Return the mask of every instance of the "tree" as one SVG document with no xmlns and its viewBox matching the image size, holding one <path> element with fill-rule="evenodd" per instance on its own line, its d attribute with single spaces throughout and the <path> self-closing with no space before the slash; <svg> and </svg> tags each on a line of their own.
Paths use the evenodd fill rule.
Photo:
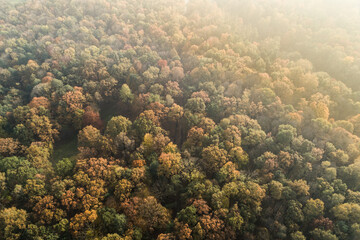
<svg viewBox="0 0 360 240">
<path fill-rule="evenodd" d="M 173 67 L 171 70 L 171 74 L 174 81 L 178 82 L 183 79 L 185 75 L 184 76 L 184 71 L 182 67 Z"/>
<path fill-rule="evenodd" d="M 234 205 L 230 210 L 228 217 L 228 219 L 230 226 L 231 226 L 238 231 L 240 231 L 242 228 L 243 223 L 244 225 L 244 220 L 242 216 L 240 215 L 240 211 L 238 206 L 239 205 L 235 204 Z"/>
<path fill-rule="evenodd" d="M 319 199 L 309 199 L 306 203 L 303 210 L 306 218 L 310 220 L 323 215 L 324 209 L 324 203 Z"/>
<path fill-rule="evenodd" d="M 339 149 L 338 150 L 331 152 L 328 154 L 329 158 L 330 161 L 334 163 L 338 166 L 342 166 L 348 164 L 349 160 L 349 156 L 343 150 Z"/>
<path fill-rule="evenodd" d="M 328 231 L 317 228 L 310 232 L 310 234 L 314 240 L 338 240 L 337 236 L 331 233 L 331 231 Z"/>
<path fill-rule="evenodd" d="M 159 157 L 158 160 L 159 163 L 158 172 L 159 175 L 163 175 L 168 178 L 177 174 L 178 174 L 181 169 L 181 157 L 180 153 L 175 152 L 175 153 L 170 152 L 168 153 L 163 152 Z"/>
<path fill-rule="evenodd" d="M 106 135 L 111 137 L 111 138 L 115 139 L 116 136 L 122 132 L 126 133 L 130 130 L 132 122 L 127 118 L 122 116 L 115 116 L 117 117 L 112 117 L 109 122 L 108 122 L 106 127 L 105 132 Z"/>
<path fill-rule="evenodd" d="M 10 208 L 6 208 L 1 211 L 0 212 L 0 234 L 1 238 L 6 239 L 12 239 L 16 240 L 21 238 L 21 233 L 25 230 L 27 226 L 27 222 L 28 214 L 25 210 L 21 209 L 17 209 L 16 207 L 12 207 Z"/>
<path fill-rule="evenodd" d="M 120 202 L 123 202 L 129 198 L 132 190 L 133 188 L 133 183 L 126 179 L 121 179 L 117 184 L 115 187 L 115 191 L 114 193 L 118 200 L 120 200 Z"/>
<path fill-rule="evenodd" d="M 274 181 L 274 180 L 270 182 L 268 186 L 268 190 L 270 194 L 270 196 L 277 200 L 280 200 L 282 196 L 283 186 L 283 184 L 277 181 Z"/>
<path fill-rule="evenodd" d="M 159 120 L 159 119 L 152 110 L 146 110 L 138 116 L 138 117 L 134 122 L 133 126 L 137 134 L 138 139 L 142 139 L 145 135 L 147 133 L 155 133 L 157 128 L 160 125 Z"/>
<path fill-rule="evenodd" d="M 190 129 L 187 135 L 187 138 L 183 145 L 190 153 L 192 153 L 197 156 L 201 152 L 202 148 L 203 145 L 206 138 L 206 136 L 203 129 L 202 128 L 194 127 Z"/>
<path fill-rule="evenodd" d="M 321 217 L 319 218 L 314 220 L 313 224 L 316 228 L 320 228 L 326 230 L 333 230 L 334 226 L 333 222 L 328 218 Z"/>
<path fill-rule="evenodd" d="M 57 163 L 56 162 L 56 166 L 55 170 L 58 175 L 64 177 L 71 175 L 75 166 L 75 161 L 68 158 L 64 158 Z"/>
<path fill-rule="evenodd" d="M 265 152 L 265 153 L 261 155 L 261 156 L 254 160 L 254 163 L 257 168 L 261 169 L 266 172 L 268 172 L 272 171 L 277 168 L 278 164 L 278 160 L 276 155 L 270 152 Z"/>
<path fill-rule="evenodd" d="M 131 91 L 131 90 L 127 84 L 123 84 L 121 87 L 120 91 L 119 92 L 119 96 L 121 101 L 127 104 L 131 104 L 134 98 L 134 96 Z"/>
<path fill-rule="evenodd" d="M 103 125 L 103 123 L 100 117 L 100 116 L 99 112 L 97 112 L 89 106 L 85 108 L 85 111 L 82 117 L 82 126 L 86 126 L 91 125 L 99 129 L 102 129 Z"/>
<path fill-rule="evenodd" d="M 196 113 L 202 113 L 204 112 L 206 107 L 203 99 L 198 97 L 196 98 L 192 98 L 188 99 L 187 104 L 186 102 L 185 108 L 190 110 L 191 112 Z"/>
<path fill-rule="evenodd" d="M 73 91 L 70 91 L 66 93 L 63 95 L 62 100 L 65 104 L 65 108 L 61 110 L 71 115 L 66 116 L 71 119 L 67 119 L 70 120 L 71 120 L 73 114 L 79 109 L 83 109 L 83 108 L 85 101 L 86 100 L 84 95 L 83 94 L 83 89 L 78 87 L 75 87 Z"/>
<path fill-rule="evenodd" d="M 101 153 L 104 157 L 112 152 L 112 146 L 111 146 L 109 141 L 106 137 L 101 135 L 100 131 L 96 128 L 90 125 L 80 130 L 78 136 L 78 144 L 79 148 L 83 154 L 84 156 L 82 157 L 89 157 L 87 151 L 90 153 L 90 156 L 92 155 L 96 155 Z M 91 152 L 93 151 L 95 151 L 96 152 L 91 154 Z"/>
<path fill-rule="evenodd" d="M 222 167 L 216 175 L 220 183 L 229 182 L 231 182 L 239 179 L 241 175 L 239 171 L 237 169 L 235 164 L 229 161 Z"/>
<path fill-rule="evenodd" d="M 39 142 L 33 142 L 26 151 L 28 161 L 37 169 L 39 173 L 51 173 L 53 170 L 52 166 L 49 160 L 51 152 L 51 150 L 45 143 Z"/>
<path fill-rule="evenodd" d="M 159 76 L 160 69 L 156 67 L 152 66 L 150 66 L 144 73 L 143 71 L 143 76 L 150 82 L 152 83 L 155 82 L 155 81 Z"/>
<path fill-rule="evenodd" d="M 121 204 L 121 208 L 131 223 L 140 228 L 144 234 L 150 234 L 157 230 L 163 230 L 168 226 L 170 216 L 168 210 L 159 203 L 154 197 L 151 196 L 146 198 L 142 199 L 136 197 L 132 198 L 125 202 Z"/>
<path fill-rule="evenodd" d="M 227 154 L 226 150 L 222 149 L 215 145 L 210 145 L 212 146 L 207 147 L 202 150 L 202 156 L 201 163 L 206 173 L 210 175 L 212 175 L 219 171 L 222 166 L 227 162 Z"/>
<path fill-rule="evenodd" d="M 175 81 L 168 81 L 166 84 L 165 92 L 171 96 L 176 99 L 178 99 L 183 96 L 182 90 L 179 86 L 179 83 Z"/>
<path fill-rule="evenodd" d="M 47 98 L 43 97 L 34 97 L 28 105 L 30 108 L 34 108 L 43 107 L 47 109 L 51 108 L 50 107 L 50 102 Z"/>
<path fill-rule="evenodd" d="M 120 214 L 116 213 L 115 209 L 105 207 L 98 210 L 98 217 L 96 221 L 96 222 L 102 230 L 103 233 L 114 233 L 123 234 L 125 231 L 127 222 L 126 217 L 124 214 Z"/>
<path fill-rule="evenodd" d="M 213 240 L 218 239 L 227 239 L 226 236 L 224 229 L 225 227 L 225 223 L 220 219 L 216 217 L 212 217 L 208 215 L 203 215 L 205 216 L 200 217 L 199 222 L 203 231 L 204 231 L 204 237 L 207 239 Z"/>
<path fill-rule="evenodd" d="M 306 239 L 302 232 L 301 231 L 297 231 L 295 232 L 290 234 L 291 240 L 306 240 Z"/>
<path fill-rule="evenodd" d="M 348 120 L 353 124 L 354 128 L 354 134 L 357 134 L 355 135 L 360 136 L 360 129 L 359 131 L 360 125 L 360 114 L 359 114 L 355 116 L 354 116 L 350 119 Z"/>
<path fill-rule="evenodd" d="M 44 116 L 40 116 L 34 115 L 30 120 L 26 122 L 26 126 L 28 127 L 33 131 L 34 135 L 38 137 L 41 141 L 53 143 L 54 142 L 54 138 L 59 134 L 58 130 L 54 128 L 48 117 Z"/>
<path fill-rule="evenodd" d="M 114 154 L 122 156 L 130 156 L 130 153 L 135 150 L 135 140 L 131 139 L 128 136 L 127 137 L 125 132 L 120 132 L 116 137 L 113 143 L 114 143 L 115 147 L 114 148 Z"/>
<path fill-rule="evenodd" d="M 100 239 L 103 240 L 121 240 L 123 239 L 120 235 L 115 233 L 116 234 L 109 234 L 111 233 L 108 234 L 104 237 Z"/>
<path fill-rule="evenodd" d="M 290 125 L 280 125 L 278 129 L 278 132 L 276 136 L 276 140 L 281 144 L 288 145 L 292 142 L 293 138 L 295 138 L 297 135 L 296 129 Z"/>
<path fill-rule="evenodd" d="M 304 215 L 302 209 L 302 204 L 299 202 L 295 200 L 290 200 L 288 203 L 287 209 L 286 212 L 286 220 L 288 221 L 288 225 L 291 225 L 291 223 L 302 223 L 304 220 Z"/>
<path fill-rule="evenodd" d="M 296 195 L 301 196 L 307 196 L 311 194 L 309 193 L 310 187 L 308 186 L 306 181 L 301 179 L 302 180 L 296 180 L 292 182 L 289 183 L 289 184 L 293 190 L 296 194 Z M 312 199 L 309 203 L 313 204 L 314 203 L 318 204 L 322 205 L 321 204 L 319 199 L 316 199 L 315 203 Z"/>
<path fill-rule="evenodd" d="M 360 205 L 355 203 L 346 203 L 336 206 L 331 210 L 334 215 L 336 219 L 341 220 L 348 221 L 354 223 L 359 223 L 360 211 Z"/>
<path fill-rule="evenodd" d="M 92 180 L 109 180 L 111 175 L 111 165 L 113 164 L 106 159 L 104 158 L 90 158 L 88 159 L 78 159 L 76 163 L 76 170 L 77 172 L 81 171 L 83 173 L 87 174 L 88 177 Z"/>
<path fill-rule="evenodd" d="M 24 192 L 29 198 L 41 196 L 45 195 L 46 191 L 45 187 L 45 183 L 44 179 L 41 178 L 41 175 L 35 175 L 37 176 L 33 179 L 30 179 L 26 180 L 26 183 L 24 187 Z"/>
<path fill-rule="evenodd" d="M 13 115 L 17 124 L 15 127 L 15 133 L 19 140 L 23 141 L 24 143 L 29 144 L 33 141 L 41 141 L 49 143 L 53 143 L 59 132 L 55 126 L 50 120 L 46 113 L 32 109 L 26 106 L 27 107 L 19 107 L 14 110 Z"/>
<path fill-rule="evenodd" d="M 264 105 L 268 105 L 272 103 L 276 100 L 276 94 L 269 88 L 261 88 L 254 90 L 254 91 L 251 96 L 253 101 L 256 103 L 260 103 L 260 102 Z"/>
<path fill-rule="evenodd" d="M 248 154 L 240 147 L 235 147 L 231 149 L 229 153 L 229 159 L 236 164 L 238 168 L 241 168 L 247 165 L 249 160 Z"/>
<path fill-rule="evenodd" d="M 187 224 L 192 227 L 194 227 L 197 223 L 198 222 L 197 209 L 192 205 L 193 206 L 189 206 L 181 210 L 177 213 L 177 219 Z"/>
<path fill-rule="evenodd" d="M 79 237 L 83 235 L 87 235 L 86 232 L 95 221 L 96 220 L 98 216 L 96 210 L 86 210 L 85 212 L 79 213 L 74 216 L 70 221 L 70 228 L 71 232 L 74 237 Z"/>
<path fill-rule="evenodd" d="M 232 148 L 239 147 L 241 146 L 241 133 L 237 127 L 235 126 L 229 126 L 223 131 L 221 140 L 221 144 L 223 144 L 225 149 L 228 151 Z"/>
<path fill-rule="evenodd" d="M 175 219 L 175 234 L 174 234 L 177 238 L 181 240 L 190 239 L 192 238 L 191 233 L 192 233 L 192 229 L 190 228 L 188 224 L 184 224 L 180 222 Z"/>
<path fill-rule="evenodd" d="M 326 104 L 327 103 L 321 102 L 311 102 L 310 105 L 310 109 L 312 110 L 315 117 L 316 118 L 321 118 L 327 120 L 329 116 L 329 110 Z"/>
<path fill-rule="evenodd" d="M 55 222 L 59 222 L 64 216 L 65 218 L 65 213 L 62 209 L 58 208 L 58 204 L 54 198 L 53 196 L 47 195 L 46 196 L 38 198 L 33 210 L 36 215 L 36 219 L 38 220 L 40 224 L 51 224 Z"/>
<path fill-rule="evenodd" d="M 21 185 L 25 184 L 28 179 L 32 179 L 37 173 L 37 169 L 33 167 L 29 161 L 24 158 L 13 156 L 14 157 L 9 157 L 0 159 L 0 168 L 1 172 L 5 172 L 6 174 L 7 184 L 8 184 L 10 188 L 12 188 L 17 184 L 21 184 Z"/>
<path fill-rule="evenodd" d="M 0 153 L 1 155 L 7 157 L 5 156 L 15 155 L 21 150 L 21 146 L 19 142 L 18 141 L 13 139 L 14 138 L 0 138 Z"/>
</svg>

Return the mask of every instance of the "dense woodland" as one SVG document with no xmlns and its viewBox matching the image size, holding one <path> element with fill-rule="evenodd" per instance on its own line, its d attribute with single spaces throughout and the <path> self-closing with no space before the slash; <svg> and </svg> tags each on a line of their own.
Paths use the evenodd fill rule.
<svg viewBox="0 0 360 240">
<path fill-rule="evenodd" d="M 20 1 L 0 0 L 0 239 L 53 240 L 66 239 L 131 240 L 149 239 L 166 240 L 229 240 L 234 239 L 257 240 L 283 239 L 296 240 L 360 240 L 360 4 L 356 1 L 313 0 L 308 1 L 254 0 L 59 0 L 36 0 Z"/>
</svg>

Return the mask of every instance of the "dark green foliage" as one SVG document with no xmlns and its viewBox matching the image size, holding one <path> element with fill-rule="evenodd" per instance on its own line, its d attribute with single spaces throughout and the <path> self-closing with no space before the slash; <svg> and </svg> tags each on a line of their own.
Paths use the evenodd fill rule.
<svg viewBox="0 0 360 240">
<path fill-rule="evenodd" d="M 115 209 L 111 208 L 101 208 L 98 212 L 98 218 L 99 226 L 105 234 L 106 233 L 116 233 L 123 234 L 125 231 L 127 222 L 126 217 L 124 214 L 117 214 Z"/>
<path fill-rule="evenodd" d="M 58 175 L 63 177 L 71 175 L 75 165 L 75 162 L 72 160 L 68 158 L 65 158 L 61 160 L 56 164 L 56 169 L 55 169 Z"/>
</svg>

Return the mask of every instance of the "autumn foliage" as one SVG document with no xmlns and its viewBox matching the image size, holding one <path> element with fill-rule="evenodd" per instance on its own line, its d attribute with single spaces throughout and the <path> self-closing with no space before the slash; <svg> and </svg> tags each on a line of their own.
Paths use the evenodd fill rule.
<svg viewBox="0 0 360 240">
<path fill-rule="evenodd" d="M 360 238 L 360 49 L 358 2 L 354 1 L 298 1 L 192 0 L 188 1 L 162 0 L 110 0 L 0 1 L 0 239 L 21 240 L 95 239 L 100 240 L 233 240 L 237 239 L 262 240 L 355 240 Z"/>
</svg>

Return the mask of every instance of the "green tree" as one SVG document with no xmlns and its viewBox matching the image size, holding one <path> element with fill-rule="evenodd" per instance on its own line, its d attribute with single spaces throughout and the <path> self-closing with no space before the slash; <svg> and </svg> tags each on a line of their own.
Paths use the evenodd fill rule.
<svg viewBox="0 0 360 240">
<path fill-rule="evenodd" d="M 123 234 L 125 231 L 127 222 L 126 217 L 124 214 L 120 214 L 116 213 L 115 209 L 106 207 L 98 210 L 98 214 L 97 223 L 102 230 L 103 233 L 114 233 Z"/>
<path fill-rule="evenodd" d="M 295 232 L 290 234 L 290 236 L 291 240 L 306 240 L 306 238 L 301 231 L 297 231 Z"/>
<path fill-rule="evenodd" d="M 71 159 L 67 158 L 64 158 L 57 163 L 56 162 L 56 166 L 55 170 L 57 174 L 64 177 L 67 176 L 71 175 L 75 166 L 75 161 Z"/>
<path fill-rule="evenodd" d="M 134 95 L 133 95 L 131 90 L 127 84 L 123 84 L 120 89 L 119 92 L 119 96 L 121 101 L 127 104 L 131 104 L 134 98 Z"/>
<path fill-rule="evenodd" d="M 310 232 L 311 237 L 315 240 L 338 240 L 337 236 L 331 233 L 331 231 L 328 231 L 317 228 Z"/>
<path fill-rule="evenodd" d="M 309 199 L 306 203 L 303 210 L 306 218 L 309 220 L 310 220 L 323 215 L 324 209 L 324 202 L 319 199 Z"/>
<path fill-rule="evenodd" d="M 130 130 L 132 122 L 127 118 L 122 116 L 115 116 L 117 117 L 112 117 L 109 122 L 108 122 L 106 127 L 105 132 L 106 135 L 111 137 L 111 138 L 115 139 L 116 136 L 122 132 L 126 133 Z"/>
</svg>

